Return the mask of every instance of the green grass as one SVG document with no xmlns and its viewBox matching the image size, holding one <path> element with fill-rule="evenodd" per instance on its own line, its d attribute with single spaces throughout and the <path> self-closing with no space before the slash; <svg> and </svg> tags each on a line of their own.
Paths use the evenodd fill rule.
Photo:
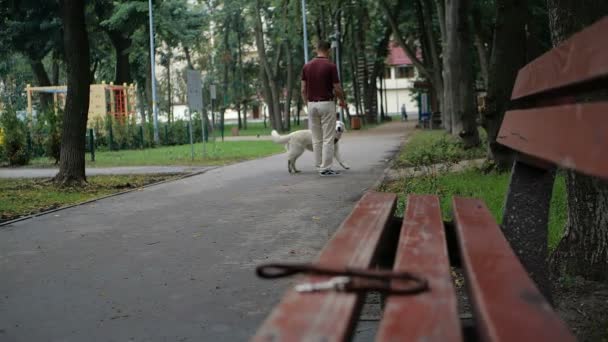
<svg viewBox="0 0 608 342">
<path fill-rule="evenodd" d="M 88 185 L 84 188 L 58 188 L 46 179 L 0 179 L 0 222 L 68 205 L 82 202 L 114 193 L 175 177 L 175 175 L 127 175 L 123 176 L 94 176 L 88 177 Z"/>
<path fill-rule="evenodd" d="M 481 129 L 479 129 L 482 146 L 464 150 L 462 144 L 459 139 L 446 133 L 442 130 L 417 130 L 410 138 L 400 153 L 396 161 L 396 167 L 403 167 L 430 165 L 440 163 L 452 163 L 464 160 L 482 158 L 486 157 L 486 146 L 487 134 Z"/>
<path fill-rule="evenodd" d="M 431 194 L 438 195 L 441 200 L 441 207 L 444 218 L 449 221 L 452 217 L 451 211 L 451 201 L 453 196 L 459 196 L 479 198 L 485 202 L 497 222 L 502 222 L 502 211 L 509 180 L 509 173 L 496 173 L 496 172 L 485 174 L 476 169 L 456 173 L 447 173 L 434 176 L 427 176 L 406 178 L 385 184 L 382 190 L 399 194 L 397 213 L 402 216 L 406 203 L 406 194 Z M 555 248 L 561 236 L 563 228 L 566 222 L 567 215 L 565 181 L 561 175 L 556 178 L 550 210 L 548 245 L 550 249 Z"/>
<path fill-rule="evenodd" d="M 195 160 L 191 161 L 191 149 L 190 145 L 171 146 L 140 150 L 102 151 L 96 152 L 96 162 L 90 162 L 90 154 L 86 153 L 87 166 L 94 167 L 140 166 L 179 165 L 222 165 L 234 162 L 258 158 L 270 155 L 284 151 L 284 147 L 269 141 L 226 141 L 222 143 L 219 138 L 214 145 L 211 141 L 207 144 L 207 157 L 202 159 L 202 143 L 195 144 Z M 30 167 L 47 167 L 52 165 L 52 161 L 46 158 L 39 158 L 31 161 Z"/>
</svg>

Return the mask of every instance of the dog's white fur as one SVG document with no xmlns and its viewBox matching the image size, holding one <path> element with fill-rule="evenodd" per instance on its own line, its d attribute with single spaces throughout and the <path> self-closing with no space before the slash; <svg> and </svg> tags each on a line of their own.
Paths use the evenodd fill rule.
<svg viewBox="0 0 608 342">
<path fill-rule="evenodd" d="M 313 151 L 312 134 L 311 130 L 299 130 L 286 135 L 281 135 L 274 129 L 271 134 L 273 142 L 280 144 L 284 144 L 288 153 L 288 169 L 289 173 L 299 173 L 300 171 L 296 169 L 295 162 L 303 154 L 305 150 Z M 336 130 L 334 150 L 334 157 L 344 169 L 350 169 L 350 166 L 342 159 L 339 151 L 340 139 L 343 132 L 345 132 L 345 125 L 340 121 L 336 121 Z"/>
</svg>

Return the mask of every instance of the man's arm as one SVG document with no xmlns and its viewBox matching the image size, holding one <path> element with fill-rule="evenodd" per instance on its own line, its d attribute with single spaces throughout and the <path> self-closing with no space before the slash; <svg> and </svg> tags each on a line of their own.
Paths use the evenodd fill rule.
<svg viewBox="0 0 608 342">
<path fill-rule="evenodd" d="M 307 106 L 308 99 L 307 94 L 306 81 L 302 80 L 301 83 L 301 94 L 304 105 L 305 106 Z"/>
</svg>

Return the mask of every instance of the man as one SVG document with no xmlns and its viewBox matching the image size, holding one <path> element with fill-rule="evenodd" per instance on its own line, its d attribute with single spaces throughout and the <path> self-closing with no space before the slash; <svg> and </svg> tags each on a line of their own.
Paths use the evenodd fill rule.
<svg viewBox="0 0 608 342">
<path fill-rule="evenodd" d="M 403 105 L 402 103 L 401 111 L 402 117 L 402 121 L 407 121 L 408 117 L 405 102 Z"/>
<path fill-rule="evenodd" d="M 313 150 L 315 158 L 315 164 L 319 171 L 320 176 L 332 176 L 339 175 L 339 172 L 332 170 L 334 151 L 335 127 L 335 115 L 336 111 L 335 98 L 339 99 L 340 107 L 346 107 L 343 91 L 340 82 L 336 65 L 329 60 L 330 52 L 330 43 L 321 40 L 317 46 L 316 53 L 317 57 L 303 66 L 301 81 L 301 91 L 303 100 L 308 109 L 309 121 L 309 127 L 312 132 Z"/>
</svg>

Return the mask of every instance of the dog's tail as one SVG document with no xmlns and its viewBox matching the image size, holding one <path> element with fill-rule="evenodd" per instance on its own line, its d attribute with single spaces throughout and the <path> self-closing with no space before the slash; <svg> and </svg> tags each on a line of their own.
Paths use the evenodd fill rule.
<svg viewBox="0 0 608 342">
<path fill-rule="evenodd" d="M 281 136 L 276 130 L 272 130 L 271 135 L 272 135 L 272 139 L 275 143 L 280 144 L 286 144 L 289 142 L 290 138 L 290 136 L 288 135 Z"/>
</svg>

